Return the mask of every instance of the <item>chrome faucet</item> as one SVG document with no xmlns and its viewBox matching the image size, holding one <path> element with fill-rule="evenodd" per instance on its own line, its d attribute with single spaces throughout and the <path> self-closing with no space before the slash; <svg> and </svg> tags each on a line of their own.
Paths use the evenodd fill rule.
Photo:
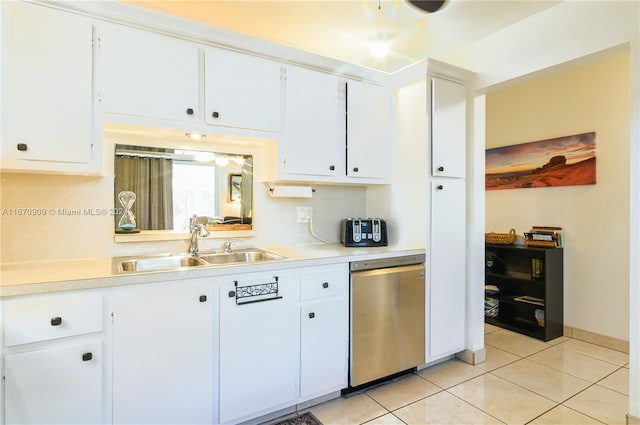
<svg viewBox="0 0 640 425">
<path fill-rule="evenodd" d="M 224 253 L 232 253 L 232 242 L 228 241 L 224 243 Z"/>
<path fill-rule="evenodd" d="M 203 224 L 198 223 L 197 217 L 198 216 L 194 214 L 190 220 L 190 227 L 191 238 L 189 252 L 192 255 L 197 256 L 199 252 L 198 243 L 198 236 L 205 237 L 209 236 L 209 233 L 206 228 Z"/>
</svg>

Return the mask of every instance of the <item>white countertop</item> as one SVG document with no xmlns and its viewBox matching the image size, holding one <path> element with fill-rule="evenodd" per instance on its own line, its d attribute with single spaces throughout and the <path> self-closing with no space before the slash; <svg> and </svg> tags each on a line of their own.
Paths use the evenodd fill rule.
<svg viewBox="0 0 640 425">
<path fill-rule="evenodd" d="M 0 265 L 0 297 L 5 297 L 75 290 L 101 288 L 194 278 L 222 276 L 233 274 L 275 270 L 285 268 L 308 267 L 406 255 L 425 254 L 424 249 L 408 249 L 396 247 L 360 248 L 347 248 L 339 244 L 308 244 L 298 245 L 260 248 L 288 258 L 281 260 L 243 264 L 200 266 L 187 269 L 166 271 L 121 273 L 113 266 L 115 259 L 110 257 L 7 263 Z"/>
</svg>

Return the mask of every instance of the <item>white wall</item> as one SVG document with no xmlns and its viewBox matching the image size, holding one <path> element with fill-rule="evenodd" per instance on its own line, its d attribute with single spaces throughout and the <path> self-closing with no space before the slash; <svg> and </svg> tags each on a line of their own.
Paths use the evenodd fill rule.
<svg viewBox="0 0 640 425">
<path fill-rule="evenodd" d="M 411 72 L 417 71 L 422 78 L 394 91 L 394 145 L 392 173 L 393 186 L 373 187 L 368 189 L 367 204 L 367 212 L 372 216 L 388 218 L 390 244 L 411 248 L 425 248 L 427 239 L 427 207 L 428 203 L 427 176 L 427 103 L 426 68 L 422 65 L 418 65 Z"/>
</svg>

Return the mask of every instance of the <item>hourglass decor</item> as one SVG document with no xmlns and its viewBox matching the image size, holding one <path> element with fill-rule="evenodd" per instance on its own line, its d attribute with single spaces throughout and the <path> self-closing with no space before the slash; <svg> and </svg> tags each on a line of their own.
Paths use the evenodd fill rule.
<svg viewBox="0 0 640 425">
<path fill-rule="evenodd" d="M 118 195 L 119 202 L 120 202 L 123 208 L 123 213 L 119 220 L 118 225 L 121 230 L 127 231 L 131 231 L 135 229 L 136 225 L 136 221 L 135 216 L 131 210 L 136 199 L 135 193 L 131 191 L 121 191 Z"/>
</svg>

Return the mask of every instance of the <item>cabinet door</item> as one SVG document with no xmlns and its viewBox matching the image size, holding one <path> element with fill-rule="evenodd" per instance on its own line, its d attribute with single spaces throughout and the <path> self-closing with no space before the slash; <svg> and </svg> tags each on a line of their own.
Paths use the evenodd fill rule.
<svg viewBox="0 0 640 425">
<path fill-rule="evenodd" d="M 432 175 L 447 177 L 464 177 L 466 165 L 466 87 L 459 83 L 440 78 L 432 78 L 431 83 L 431 133 L 432 155 Z"/>
<path fill-rule="evenodd" d="M 94 150 L 92 128 L 93 101 L 92 88 L 92 39 L 93 28 L 90 21 L 80 16 L 22 2 L 2 2 L 4 50 L 2 58 L 4 64 L 3 87 L 3 105 L 6 127 L 3 143 L 2 168 L 18 170 L 97 172 L 97 166 L 93 161 L 99 149 Z"/>
<path fill-rule="evenodd" d="M 102 343 L 94 341 L 87 343 L 78 343 L 71 345 L 51 344 L 50 348 L 5 356 L 5 423 L 10 424 L 91 424 L 104 423 L 102 378 L 103 374 Z"/>
<path fill-rule="evenodd" d="M 465 268 L 460 266 L 465 264 L 466 224 L 465 215 L 465 182 L 461 179 L 439 179 L 432 182 L 431 205 L 431 235 L 429 295 L 428 299 L 430 311 L 428 325 L 430 330 L 428 351 L 430 360 L 461 351 L 465 348 L 465 291 L 466 281 Z"/>
<path fill-rule="evenodd" d="M 281 64 L 276 62 L 260 58 L 218 49 L 205 49 L 205 87 L 206 123 L 215 125 L 278 132 L 281 128 L 282 106 L 282 91 Z"/>
<path fill-rule="evenodd" d="M 308 304 L 301 307 L 301 329 L 300 394 L 302 398 L 308 398 L 315 395 L 321 395 L 347 387 L 348 331 L 348 305 L 344 296 L 337 298 Z"/>
<path fill-rule="evenodd" d="M 200 119 L 199 109 L 198 45 L 151 32 L 115 25 L 104 25 L 100 30 L 101 96 L 103 112 L 155 118 L 185 121 L 196 121 Z"/>
<path fill-rule="evenodd" d="M 345 176 L 345 128 L 338 123 L 344 122 L 344 105 L 340 108 L 339 95 L 339 82 L 336 76 L 289 65 L 286 69 L 285 123 L 284 170 L 287 174 L 322 176 Z"/>
<path fill-rule="evenodd" d="M 297 276 L 281 275 L 277 279 L 278 291 L 277 297 L 244 304 L 237 304 L 235 295 L 247 292 L 261 293 L 262 285 L 274 283 L 276 278 L 272 275 L 238 277 L 237 286 L 232 281 L 220 286 L 220 423 L 235 423 L 255 417 L 265 413 L 267 409 L 274 410 L 295 404 L 296 395 L 299 355 L 298 280 Z M 254 301 L 262 296 L 241 299 L 247 301 Z"/>
<path fill-rule="evenodd" d="M 377 178 L 382 179 L 390 177 L 391 163 L 390 157 L 392 153 L 391 144 L 391 99 L 390 92 L 387 88 L 350 80 L 347 84 L 347 173 L 348 177 L 365 178 Z"/>
<path fill-rule="evenodd" d="M 204 283 L 199 284 L 183 282 L 182 286 L 144 288 L 134 292 L 130 289 L 113 298 L 113 423 L 159 424 L 172 423 L 208 424 L 215 423 L 214 357 L 214 314 L 217 304 L 217 294 Z"/>
</svg>

